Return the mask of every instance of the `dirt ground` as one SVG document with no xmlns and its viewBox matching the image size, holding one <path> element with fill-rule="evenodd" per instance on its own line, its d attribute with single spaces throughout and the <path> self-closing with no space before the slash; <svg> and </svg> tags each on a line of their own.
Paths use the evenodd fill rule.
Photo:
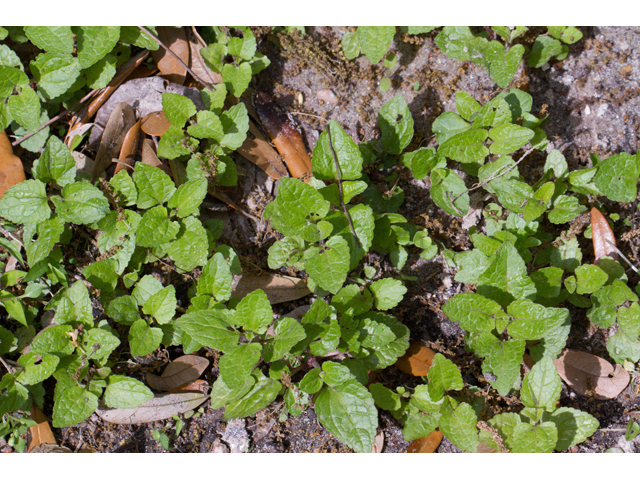
<svg viewBox="0 0 640 480">
<path fill-rule="evenodd" d="M 300 38 L 269 36 L 267 28 L 255 28 L 259 50 L 268 56 L 272 64 L 254 80 L 253 88 L 269 92 L 298 122 L 311 153 L 327 120 L 335 120 L 359 142 L 377 137 L 377 110 L 398 92 L 405 97 L 415 121 L 415 145 L 428 146 L 435 143 L 430 127 L 440 113 L 454 109 L 455 93 L 462 89 L 484 103 L 499 90 L 483 68 L 447 58 L 434 43 L 434 33 L 412 38 L 397 35 L 390 51 L 398 56 L 398 65 L 388 73 L 363 57 L 348 62 L 340 53 L 340 40 L 347 27 L 307 28 L 308 37 Z M 640 123 L 640 27 L 580 27 L 585 38 L 570 47 L 568 58 L 536 70 L 522 65 L 513 84 L 533 95 L 533 112 L 546 111 L 551 115 L 545 128 L 551 147 L 561 149 L 571 168 L 590 164 L 589 153 L 597 153 L 603 157 L 622 152 L 637 153 Z M 172 452 L 222 452 L 238 442 L 252 452 L 350 452 L 320 425 L 312 408 L 296 418 L 280 421 L 281 404 L 274 404 L 245 421 L 226 423 L 222 410 L 212 410 L 206 402 L 194 416 L 184 421 L 182 432 L 176 437 L 174 420 L 145 425 L 121 426 L 105 423 L 95 414 L 80 425 L 53 430 L 60 445 L 75 451 L 85 449 L 102 452 L 156 452 L 165 451 L 151 435 L 154 428 L 168 434 Z M 448 266 L 441 255 L 427 261 L 420 258 L 418 249 L 411 250 L 403 274 L 419 277 L 416 282 L 407 282 L 408 291 L 402 303 L 391 312 L 411 330 L 411 338 L 445 354 L 461 368 L 466 383 L 488 390 L 477 359 L 464 350 L 461 329 L 442 315 L 441 307 L 449 298 L 467 288 L 453 279 L 456 271 Z M 561 405 L 586 410 L 600 421 L 600 429 L 586 442 L 571 449 L 575 452 L 600 452 L 615 446 L 629 452 L 640 452 L 640 441 L 624 442 L 624 430 L 630 418 L 639 418 L 639 378 L 634 376 L 626 390 L 615 400 L 598 401 L 575 394 L 563 384 Z M 462 251 L 472 246 L 460 219 L 449 216 L 434 205 L 429 196 L 427 179 L 420 181 L 401 175 L 398 185 L 405 190 L 405 200 L 399 212 L 416 225 L 426 227 L 430 235 L 448 249 Z M 222 242 L 231 245 L 241 257 L 244 268 L 255 273 L 268 269 L 266 251 L 276 238 L 265 222 L 258 222 L 229 210 L 215 200 L 207 199 L 205 215 L 226 220 L 226 227 Z M 273 184 L 262 171 L 237 156 L 240 184 L 234 195 L 247 210 L 257 217 L 272 198 Z M 571 334 L 567 346 L 608 358 L 605 343 L 609 332 L 591 327 L 583 312 L 573 309 Z M 403 439 L 399 423 L 384 411 L 380 414 L 380 428 L 385 437 L 383 452 L 405 452 L 409 443 Z M 146 357 L 134 377 L 149 371 L 159 373 L 168 360 L 183 354 L 180 348 L 171 347 Z M 417 381 L 391 366 L 378 374 L 377 380 L 389 387 L 413 384 Z M 633 219 L 632 225 L 616 232 L 618 238 L 638 225 L 636 202 L 625 205 L 606 204 L 609 212 Z M 487 395 L 487 412 L 517 410 L 519 403 L 494 395 Z M 531 173 L 531 183 L 540 178 L 544 155 L 534 153 L 520 171 Z M 202 377 L 212 383 L 218 375 L 216 352 L 202 350 L 212 363 Z M 640 241 L 636 236 L 618 246 L 634 262 Z M 310 302 L 308 297 L 289 304 L 273 306 L 280 315 Z M 388 258 L 370 252 L 368 261 L 392 272 Z M 318 92 L 329 89 L 339 98 L 337 105 L 319 100 Z M 380 94 L 378 82 L 387 73 L 393 82 L 389 91 Z M 459 452 L 445 437 L 437 452 Z M 560 232 L 553 224 L 544 226 L 555 236 Z M 628 271 L 631 285 L 640 280 L 632 271 Z M 534 29 L 528 33 L 531 43 L 538 32 Z M 590 251 L 582 235 L 583 253 Z M 470 186 L 472 180 L 460 172 Z"/>
</svg>

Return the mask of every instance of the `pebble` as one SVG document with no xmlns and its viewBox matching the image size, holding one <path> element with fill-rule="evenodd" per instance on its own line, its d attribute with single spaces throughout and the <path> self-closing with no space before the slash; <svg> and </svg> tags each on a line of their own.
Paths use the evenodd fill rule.
<svg viewBox="0 0 640 480">
<path fill-rule="evenodd" d="M 339 102 L 339 100 L 335 94 L 331 90 L 327 89 L 322 89 L 322 90 L 317 91 L 316 96 L 318 99 L 330 104 L 337 105 Z"/>
</svg>

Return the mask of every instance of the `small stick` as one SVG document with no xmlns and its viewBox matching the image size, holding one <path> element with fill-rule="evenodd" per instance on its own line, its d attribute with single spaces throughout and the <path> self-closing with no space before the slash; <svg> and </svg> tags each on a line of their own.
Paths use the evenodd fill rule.
<svg viewBox="0 0 640 480">
<path fill-rule="evenodd" d="M 28 134 L 12 143 L 14 147 L 18 145 L 24 141 L 30 138 L 48 126 L 54 123 L 60 119 L 73 111 L 82 104 L 98 92 L 98 90 L 93 90 L 71 107 L 67 109 L 39 127 L 37 131 Z"/>
<path fill-rule="evenodd" d="M 640 275 L 640 273 L 638 270 L 624 254 L 617 248 L 615 244 L 612 243 L 609 239 L 605 239 L 606 242 L 624 259 L 629 265 L 633 270 L 635 272 Z"/>
<path fill-rule="evenodd" d="M 0 357 L 0 361 L 4 366 L 7 370 L 9 374 L 13 373 L 13 368 L 8 365 L 2 357 Z"/>
<path fill-rule="evenodd" d="M 201 78 L 187 65 L 180 59 L 178 55 L 171 50 L 156 36 L 143 26 L 139 26 L 137 27 L 152 38 L 170 54 L 192 75 L 194 79 L 200 83 L 211 92 L 215 92 L 215 90 L 211 87 L 209 83 L 205 81 Z"/>
<path fill-rule="evenodd" d="M 327 119 L 317 115 L 305 113 L 303 112 L 296 112 L 292 111 L 288 113 L 299 115 L 303 115 L 312 117 L 328 122 L 328 120 Z"/>
</svg>

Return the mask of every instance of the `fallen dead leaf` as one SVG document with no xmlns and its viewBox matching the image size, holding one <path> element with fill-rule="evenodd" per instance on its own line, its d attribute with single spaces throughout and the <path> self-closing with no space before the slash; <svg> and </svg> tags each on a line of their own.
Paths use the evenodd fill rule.
<svg viewBox="0 0 640 480">
<path fill-rule="evenodd" d="M 208 395 L 198 392 L 185 392 L 181 393 L 175 393 L 159 394 L 154 398 L 136 408 L 129 409 L 111 408 L 101 403 L 96 412 L 102 419 L 108 422 L 118 424 L 140 424 L 163 420 L 196 408 L 208 399 Z"/>
<path fill-rule="evenodd" d="M 209 383 L 206 380 L 199 379 L 192 382 L 182 385 L 167 392 L 168 393 L 194 392 L 200 392 L 206 394 L 210 387 Z"/>
<path fill-rule="evenodd" d="M 193 29 L 187 32 L 187 36 L 189 39 L 190 54 L 189 67 L 203 80 L 211 84 L 217 84 L 222 82 L 222 76 L 218 73 L 214 72 L 207 67 L 200 53 L 200 49 L 207 47 L 206 43 L 198 33 L 195 27 L 190 27 Z"/>
<path fill-rule="evenodd" d="M 614 247 L 616 244 L 615 236 L 606 219 L 600 211 L 594 207 L 591 210 L 591 215 L 592 237 L 595 259 L 594 263 L 598 263 L 599 259 L 603 256 L 608 256 L 616 260 L 618 259 L 618 255 Z M 607 241 L 611 242 L 610 245 Z"/>
<path fill-rule="evenodd" d="M 434 453 L 440 444 L 443 438 L 443 433 L 439 431 L 434 431 L 426 437 L 419 438 L 411 442 L 407 450 L 407 453 Z"/>
<path fill-rule="evenodd" d="M 233 292 L 230 298 L 243 298 L 248 294 L 258 289 L 264 290 L 271 304 L 277 304 L 295 300 L 306 296 L 311 293 L 308 289 L 305 281 L 296 277 L 271 275 L 261 276 L 255 276 L 243 275 L 234 279 L 235 287 Z"/>
<path fill-rule="evenodd" d="M 597 356 L 584 352 L 569 349 L 565 349 L 562 353 L 554 362 L 560 376 L 573 390 L 582 395 L 594 395 L 596 399 L 603 400 L 615 398 L 626 388 L 630 381 L 630 374 L 620 365 L 613 366 L 607 361 Z"/>
<path fill-rule="evenodd" d="M 244 142 L 237 152 L 245 158 L 263 170 L 266 174 L 275 179 L 277 179 L 290 176 L 289 175 L 285 166 L 278 154 L 260 132 L 254 123 L 250 119 L 249 124 L 249 134 Z"/>
<path fill-rule="evenodd" d="M 165 132 L 171 125 L 171 124 L 167 119 L 163 111 L 156 112 L 152 112 L 147 115 L 142 119 L 142 123 L 141 127 L 143 132 L 149 135 L 162 136 Z"/>
<path fill-rule="evenodd" d="M 0 131 L 0 199 L 8 189 L 14 185 L 23 181 L 26 179 L 22 162 L 18 157 L 14 155 L 11 143 L 9 140 L 5 131 Z"/>
<path fill-rule="evenodd" d="M 93 175 L 93 180 L 99 177 L 111 164 L 114 158 L 118 157 L 124 138 L 127 132 L 133 127 L 136 122 L 134 110 L 130 104 L 120 102 L 113 111 L 103 133 L 98 152 L 95 161 Z"/>
<path fill-rule="evenodd" d="M 167 27 L 157 27 L 158 38 L 187 65 L 190 63 L 189 44 L 186 33 L 185 28 Z M 178 60 L 161 46 L 158 49 L 152 52 L 152 56 L 162 75 L 172 82 L 183 85 L 185 81 L 187 73 L 187 69 L 178 62 Z"/>
<path fill-rule="evenodd" d="M 206 358 L 193 355 L 184 355 L 170 362 L 163 372 L 161 376 L 150 374 L 146 375 L 147 384 L 152 388 L 159 391 L 168 391 L 181 386 L 198 379 L 210 363 Z"/>
<path fill-rule="evenodd" d="M 44 444 L 34 448 L 28 453 L 73 453 L 69 448 L 56 445 L 48 444 Z"/>
<path fill-rule="evenodd" d="M 133 167 L 135 162 L 135 157 L 139 147 L 141 138 L 141 125 L 142 121 L 138 120 L 127 132 L 124 137 L 118 161 L 119 162 L 116 166 L 114 174 L 116 174 L 123 169 L 128 168 L 125 166 Z"/>
<path fill-rule="evenodd" d="M 373 444 L 371 453 L 382 453 L 382 452 L 384 445 L 384 438 L 385 440 L 384 432 L 380 431 L 376 436 L 374 440 L 374 444 Z"/>
<path fill-rule="evenodd" d="M 166 165 L 158 158 L 155 150 L 155 146 L 154 142 L 150 139 L 144 139 L 142 145 L 142 163 L 155 167 L 159 168 L 170 176 L 172 175 L 171 169 Z"/>
<path fill-rule="evenodd" d="M 398 359 L 395 365 L 398 369 L 407 374 L 417 376 L 427 376 L 436 352 L 418 342 L 411 341 L 408 349 L 403 356 Z"/>
<path fill-rule="evenodd" d="M 30 417 L 38 424 L 28 429 L 27 451 L 28 453 L 37 447 L 46 444 L 57 445 L 57 442 L 51 430 L 48 420 L 41 410 L 36 406 L 32 404 Z"/>
</svg>

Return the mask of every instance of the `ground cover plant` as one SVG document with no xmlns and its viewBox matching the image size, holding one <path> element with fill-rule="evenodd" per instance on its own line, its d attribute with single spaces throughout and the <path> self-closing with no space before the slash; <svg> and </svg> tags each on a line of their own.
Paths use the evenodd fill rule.
<svg viewBox="0 0 640 480">
<path fill-rule="evenodd" d="M 638 149 L 590 152 L 578 163 L 546 129 L 555 113 L 518 80 L 518 73 L 543 71 L 568 57 L 584 36 L 577 27 L 356 27 L 317 44 L 303 27 L 0 27 L 0 283 L 0 434 L 5 448 L 17 451 L 67 448 L 68 432 L 82 424 L 149 426 L 148 441 L 165 451 L 191 441 L 199 418 L 213 415 L 228 428 L 209 449 L 247 451 L 249 441 L 243 426 L 252 421 L 254 445 L 271 430 L 313 414 L 337 447 L 357 452 L 382 451 L 385 424 L 395 427 L 404 451 L 435 451 L 443 438 L 457 451 L 564 452 L 588 441 L 607 419 L 591 407 L 634 394 L 640 358 L 640 291 L 634 259 L 635 213 L 640 160 Z M 265 88 L 265 77 L 287 55 L 331 82 L 343 94 L 352 76 L 378 82 L 366 95 L 381 95 L 395 87 L 397 70 L 408 63 L 392 45 L 416 45 L 429 41 L 452 61 L 477 66 L 492 87 L 490 96 L 459 88 L 449 91 L 451 108 L 434 113 L 426 131 L 403 94 L 391 92 L 372 114 L 358 117 L 370 127 L 353 132 L 340 118 L 285 110 Z M 434 309 L 456 338 L 449 344 L 420 337 L 430 318 L 409 319 L 403 305 L 417 288 L 425 289 L 433 275 L 414 274 L 417 265 L 438 265 L 451 273 Z M 602 348 L 596 351 L 571 339 L 578 327 L 602 334 Z M 313 149 L 291 113 L 317 121 Z M 333 113 L 340 101 L 326 88 L 316 95 Z M 631 415 L 624 423 L 627 451 L 638 432 Z M 230 441 L 231 431 L 242 431 L 247 439 Z M 424 87 L 418 79 L 409 86 L 417 93 Z M 454 247 L 453 236 L 465 238 Z"/>
</svg>

